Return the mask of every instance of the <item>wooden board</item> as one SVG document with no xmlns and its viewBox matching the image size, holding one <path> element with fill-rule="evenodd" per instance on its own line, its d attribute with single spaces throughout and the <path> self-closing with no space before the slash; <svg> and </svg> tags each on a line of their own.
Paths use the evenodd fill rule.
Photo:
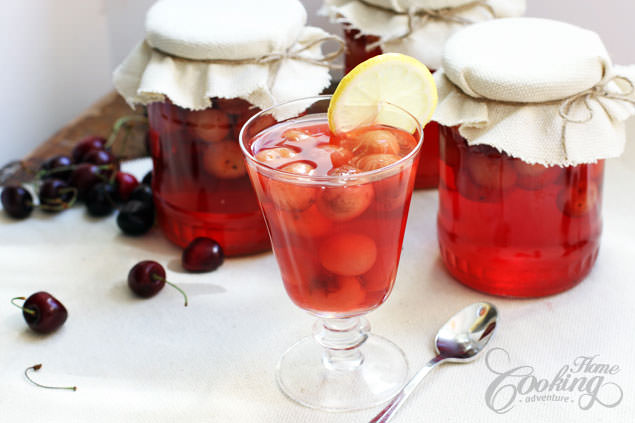
<svg viewBox="0 0 635 423">
<path fill-rule="evenodd" d="M 51 157 L 62 154 L 70 154 L 73 146 L 87 136 L 96 135 L 108 138 L 116 121 L 123 116 L 134 115 L 142 116 L 145 112 L 142 106 L 133 111 L 121 96 L 113 90 L 95 103 L 76 118 L 67 124 L 48 139 L 43 142 L 23 159 L 20 165 L 14 166 L 7 177 L 0 173 L 0 183 L 5 184 L 15 182 L 17 183 L 31 181 L 34 171 L 38 169 L 43 161 Z M 147 129 L 144 125 L 138 125 L 133 128 L 124 146 L 119 141 L 113 145 L 113 151 L 117 157 L 122 159 L 140 157 L 147 155 L 145 141 Z M 325 94 L 333 92 L 339 81 L 333 81 L 330 87 L 325 90 Z M 0 166 L 6 165 L 3 162 Z M 123 137 L 118 137 L 118 141 Z"/>
<path fill-rule="evenodd" d="M 112 91 L 99 100 L 49 138 L 43 142 L 24 158 L 22 162 L 22 168 L 17 170 L 12 176 L 6 179 L 5 183 L 30 181 L 32 173 L 27 170 L 37 169 L 45 159 L 62 154 L 70 154 L 73 146 L 87 136 L 96 135 L 105 137 L 109 136 L 116 121 L 123 116 L 144 114 L 144 108 L 139 107 L 134 111 L 116 91 Z M 146 154 L 145 145 L 146 128 L 142 125 L 134 128 L 130 133 L 130 137 L 125 146 L 125 152 L 121 152 L 121 143 L 117 143 L 113 147 L 115 154 L 119 157 L 129 158 L 142 156 Z"/>
</svg>

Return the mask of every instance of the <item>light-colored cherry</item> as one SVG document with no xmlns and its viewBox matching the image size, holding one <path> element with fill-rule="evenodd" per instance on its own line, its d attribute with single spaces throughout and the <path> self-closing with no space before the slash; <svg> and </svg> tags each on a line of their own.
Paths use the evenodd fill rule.
<svg viewBox="0 0 635 423">
<path fill-rule="evenodd" d="M 511 160 L 502 158 L 499 154 L 479 154 L 478 153 L 470 156 L 466 163 L 468 172 L 472 180 L 479 186 L 484 188 L 500 190 L 506 190 L 512 187 L 516 182 L 518 175 L 513 166 Z"/>
<path fill-rule="evenodd" d="M 600 196 L 598 186 L 594 181 L 588 181 L 571 187 L 567 186 L 563 187 L 558 194 L 557 199 L 558 208 L 566 215 L 574 218 L 584 216 L 594 211 L 597 207 Z"/>
<path fill-rule="evenodd" d="M 374 194 L 374 190 L 371 184 L 358 185 L 335 187 L 326 187 L 319 194 L 317 203 L 320 210 L 327 218 L 336 221 L 343 221 L 352 219 L 362 214 L 370 205 L 373 199 Z"/>
<path fill-rule="evenodd" d="M 312 139 L 311 135 L 310 135 L 303 131 L 298 129 L 290 129 L 285 131 L 282 135 L 282 137 L 290 141 L 295 142 L 300 142 Z"/>
<path fill-rule="evenodd" d="M 210 173 L 219 178 L 226 179 L 232 179 L 244 176 L 246 173 L 244 158 L 239 146 L 233 141 L 224 141 L 215 143 L 209 145 L 203 158 L 203 162 L 205 170 Z"/>
<path fill-rule="evenodd" d="M 298 236 L 310 238 L 318 238 L 327 234 L 333 225 L 332 221 L 326 218 L 318 209 L 316 205 L 313 205 L 306 210 L 300 212 L 286 211 L 281 211 L 279 215 L 281 217 L 275 222 L 280 226 L 282 230 L 286 230 Z"/>
<path fill-rule="evenodd" d="M 354 164 L 363 171 L 370 171 L 382 168 L 396 162 L 400 159 L 400 156 L 393 154 L 373 154 L 371 155 L 364 156 L 356 160 Z"/>
<path fill-rule="evenodd" d="M 325 144 L 317 147 L 330 153 L 330 158 L 332 166 L 335 168 L 348 164 L 353 157 L 353 152 L 343 147 L 330 144 Z"/>
<path fill-rule="evenodd" d="M 315 202 L 316 192 L 313 188 L 305 186 L 296 185 L 290 182 L 272 179 L 268 181 L 269 196 L 276 207 L 279 209 L 291 211 L 302 211 L 308 209 Z"/>
<path fill-rule="evenodd" d="M 341 233 L 332 236 L 324 240 L 321 244 L 318 253 L 320 262 L 325 269 L 338 275 L 345 276 L 357 276 L 365 273 L 372 268 L 377 258 L 377 247 L 373 239 L 365 235 L 353 233 Z"/>
<path fill-rule="evenodd" d="M 331 176 L 342 176 L 353 175 L 361 172 L 361 170 L 354 166 L 346 164 L 345 164 L 338 167 L 336 167 L 328 171 L 328 175 Z"/>
<path fill-rule="evenodd" d="M 289 148 L 285 147 L 277 147 L 260 150 L 255 156 L 256 160 L 260 162 L 271 166 L 273 162 L 279 162 L 288 161 L 288 159 L 292 159 L 297 153 L 293 150 Z"/>
<path fill-rule="evenodd" d="M 280 170 L 291 173 L 305 175 L 310 175 L 314 173 L 316 166 L 306 162 L 295 162 L 283 166 L 279 168 Z"/>
<path fill-rule="evenodd" d="M 351 150 L 356 156 L 374 154 L 391 154 L 398 155 L 400 151 L 399 141 L 391 132 L 384 130 L 368 130 L 358 134 L 354 133 L 348 137 L 342 139 L 341 146 Z"/>
<path fill-rule="evenodd" d="M 311 292 L 311 304 L 321 311 L 331 311 L 336 312 L 344 309 L 349 310 L 353 310 L 365 301 L 365 291 L 359 277 L 353 276 L 337 276 L 334 282 L 327 287 L 321 288 L 314 288 Z"/>
<path fill-rule="evenodd" d="M 186 122 L 186 126 L 194 138 L 206 141 L 211 143 L 221 141 L 225 139 L 229 136 L 231 129 L 231 122 L 227 114 L 220 110 L 216 109 L 208 109 L 197 111 L 188 111 L 185 116 Z"/>
<path fill-rule="evenodd" d="M 513 159 L 514 170 L 518 173 L 516 182 L 519 187 L 529 190 L 537 190 L 542 188 L 555 182 L 564 172 L 563 168 L 557 166 L 547 167 L 540 164 L 528 164 L 519 159 Z"/>
</svg>

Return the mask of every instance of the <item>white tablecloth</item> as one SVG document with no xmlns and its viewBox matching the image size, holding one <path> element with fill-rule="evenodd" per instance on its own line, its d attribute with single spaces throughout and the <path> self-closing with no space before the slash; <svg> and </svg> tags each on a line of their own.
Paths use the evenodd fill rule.
<svg viewBox="0 0 635 423">
<path fill-rule="evenodd" d="M 30 219 L 17 222 L 0 216 L 0 304 L 0 375 L 0 422 L 30 421 L 37 422 L 365 422 L 379 409 L 336 415 L 307 409 L 288 400 L 275 386 L 274 364 L 289 345 L 311 332 L 312 317 L 293 305 L 285 293 L 272 254 L 228 260 L 214 274 L 185 274 L 180 268 L 180 250 L 163 239 L 157 228 L 143 238 L 121 236 L 113 217 L 99 220 L 88 217 L 81 206 L 55 216 L 36 211 Z M 433 371 L 396 418 L 395 422 L 475 422 L 520 421 L 631 422 L 635 415 L 635 364 L 630 356 L 635 349 L 635 123 L 631 122 L 631 141 L 623 158 L 608 161 L 604 192 L 604 229 L 600 256 L 590 276 L 574 289 L 556 296 L 530 300 L 512 300 L 482 295 L 454 281 L 444 270 L 438 252 L 435 231 L 436 191 L 415 192 L 396 287 L 387 302 L 368 316 L 374 332 L 390 338 L 405 350 L 412 372 L 433 356 L 433 335 L 452 313 L 470 303 L 486 299 L 499 307 L 500 323 L 489 349 L 503 348 L 490 353 L 490 368 L 500 372 L 521 366 L 532 366 L 534 377 L 552 382 L 560 370 L 580 356 L 595 356 L 592 363 L 609 364 L 614 374 L 589 373 L 605 368 L 585 368 L 570 378 L 586 376 L 589 391 L 600 381 L 599 394 L 593 397 L 586 392 L 543 392 L 519 390 L 508 412 L 499 415 L 487 405 L 486 393 L 498 377 L 486 365 L 484 356 L 469 365 L 445 365 Z M 70 316 L 60 331 L 44 337 L 33 333 L 26 326 L 19 311 L 8 303 L 10 298 L 41 290 L 49 291 L 66 305 Z M 125 283 L 129 268 L 141 259 L 154 259 L 166 265 L 169 279 L 180 284 L 190 295 L 190 307 L 184 308 L 180 294 L 168 286 L 152 300 L 135 299 Z M 25 381 L 23 369 L 38 362 L 45 366 L 33 376 L 42 383 L 79 386 L 77 392 L 42 390 Z M 617 400 L 621 391 L 624 398 L 612 408 L 595 401 L 587 411 L 579 406 L 596 397 L 609 406 Z M 494 398 L 494 407 L 499 406 L 516 388 L 509 387 Z M 129 165 L 140 177 L 149 165 L 148 161 Z M 546 394 L 568 395 L 568 402 L 541 397 Z M 503 384 L 519 385 L 519 378 L 508 378 Z"/>
</svg>

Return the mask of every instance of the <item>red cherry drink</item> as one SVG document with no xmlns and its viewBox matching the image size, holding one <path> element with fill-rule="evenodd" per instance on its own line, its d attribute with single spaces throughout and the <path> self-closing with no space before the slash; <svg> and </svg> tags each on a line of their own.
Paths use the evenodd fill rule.
<svg viewBox="0 0 635 423">
<path fill-rule="evenodd" d="M 325 120 L 297 119 L 271 127 L 252 138 L 248 145 L 252 154 L 261 166 L 248 165 L 249 172 L 259 197 L 285 287 L 291 299 L 300 307 L 320 315 L 343 317 L 362 314 L 380 305 L 389 294 L 396 274 L 414 179 L 414 164 L 398 164 L 395 170 L 377 178 L 364 173 L 388 167 L 416 148 L 418 138 L 404 131 L 383 125 L 366 126 L 344 134 L 332 135 Z M 270 169 L 286 171 L 277 173 Z"/>
<path fill-rule="evenodd" d="M 450 273 L 461 282 L 475 289 L 497 295 L 520 297 L 535 297 L 553 294 L 572 287 L 589 273 L 597 257 L 602 224 L 601 215 L 601 201 L 604 161 L 567 167 L 532 165 L 484 145 L 469 146 L 456 128 L 441 128 L 441 165 L 439 193 L 438 234 L 442 258 Z"/>
<path fill-rule="evenodd" d="M 258 202 L 246 172 L 243 156 L 237 141 L 239 131 L 246 120 L 258 111 L 247 102 L 240 99 L 213 99 L 213 107 L 198 111 L 187 110 L 172 104 L 168 101 L 153 103 L 148 106 L 150 146 L 153 162 L 153 191 L 159 224 L 167 238 L 183 247 L 199 236 L 215 239 L 222 247 L 226 255 L 242 255 L 270 249 L 265 224 L 258 206 Z"/>
<path fill-rule="evenodd" d="M 426 141 L 421 147 L 419 163 L 416 174 L 415 185 L 415 189 L 424 189 L 437 188 L 439 180 L 439 127 L 438 123 L 434 121 L 430 121 L 424 128 L 424 138 Z M 376 47 L 369 50 L 368 45 L 378 41 L 378 37 L 371 35 L 360 35 L 359 30 L 352 28 L 348 28 L 344 30 L 347 49 L 345 59 L 345 72 L 347 73 L 359 64 L 368 59 L 383 53 L 381 47 Z"/>
</svg>

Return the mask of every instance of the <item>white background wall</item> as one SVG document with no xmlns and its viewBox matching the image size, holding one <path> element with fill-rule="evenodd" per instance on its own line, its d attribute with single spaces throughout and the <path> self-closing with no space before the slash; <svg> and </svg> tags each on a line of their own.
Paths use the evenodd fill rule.
<svg viewBox="0 0 635 423">
<path fill-rule="evenodd" d="M 3 64 L 0 74 L 0 90 L 2 97 L 0 104 L 0 166 L 10 160 L 22 157 L 100 97 L 111 89 L 111 72 L 138 40 L 143 37 L 143 15 L 154 0 L 20 0 L 3 2 L 3 9 L 0 15 L 0 54 Z M 633 24 L 635 13 L 635 2 L 619 0 L 580 0 L 570 1 L 548 0 L 528 0 L 528 15 L 565 20 L 599 32 L 616 62 L 622 64 L 635 63 L 635 50 Z M 308 10 L 310 24 L 325 27 L 332 32 L 339 32 L 339 27 L 329 25 L 325 18 L 316 16 L 316 11 L 323 0 L 302 0 Z"/>
</svg>

